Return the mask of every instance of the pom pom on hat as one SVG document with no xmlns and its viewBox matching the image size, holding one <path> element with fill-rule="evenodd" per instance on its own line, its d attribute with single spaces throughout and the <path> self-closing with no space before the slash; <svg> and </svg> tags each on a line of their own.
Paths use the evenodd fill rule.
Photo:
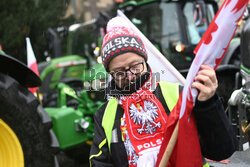
<svg viewBox="0 0 250 167">
<path fill-rule="evenodd" d="M 104 36 L 103 41 L 101 54 L 104 67 L 105 67 L 106 71 L 109 71 L 108 66 L 111 60 L 115 57 L 121 54 L 128 52 L 132 52 L 137 54 L 141 56 L 147 61 L 147 56 L 146 51 L 144 45 L 142 41 L 139 37 L 129 26 L 129 25 L 126 20 L 121 17 L 118 16 L 113 18 L 108 22 L 107 27 L 107 34 Z"/>
<path fill-rule="evenodd" d="M 120 27 L 126 27 L 129 31 L 130 29 L 131 34 L 133 32 L 128 23 L 124 18 L 118 16 L 113 18 L 108 22 L 107 27 L 107 34 L 110 30 L 111 32 L 113 28 Z"/>
</svg>

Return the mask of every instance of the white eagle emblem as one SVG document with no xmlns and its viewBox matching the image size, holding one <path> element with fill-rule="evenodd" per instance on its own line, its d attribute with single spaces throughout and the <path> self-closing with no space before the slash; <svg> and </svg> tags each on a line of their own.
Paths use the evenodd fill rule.
<svg viewBox="0 0 250 167">
<path fill-rule="evenodd" d="M 133 103 L 130 105 L 130 111 L 129 109 L 130 116 L 134 121 L 135 124 L 142 125 L 140 129 L 136 129 L 139 134 L 142 134 L 143 130 L 146 134 L 153 134 L 153 132 L 155 132 L 157 127 L 161 128 L 161 123 L 159 122 L 155 122 L 155 118 L 156 120 L 158 117 L 158 108 L 152 102 L 148 101 L 146 101 L 145 99 L 143 109 L 141 105 L 137 108 Z"/>
</svg>

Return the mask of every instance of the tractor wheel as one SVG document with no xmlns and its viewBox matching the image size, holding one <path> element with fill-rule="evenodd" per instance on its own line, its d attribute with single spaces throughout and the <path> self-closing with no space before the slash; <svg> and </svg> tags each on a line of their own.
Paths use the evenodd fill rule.
<svg viewBox="0 0 250 167">
<path fill-rule="evenodd" d="M 51 129 L 52 125 L 51 119 L 39 104 L 38 101 L 28 89 L 20 85 L 17 81 L 10 77 L 1 73 L 0 74 L 0 166 L 9 167 L 52 167 L 58 165 L 55 154 L 54 153 L 57 149 L 58 144 L 54 134 Z"/>
</svg>

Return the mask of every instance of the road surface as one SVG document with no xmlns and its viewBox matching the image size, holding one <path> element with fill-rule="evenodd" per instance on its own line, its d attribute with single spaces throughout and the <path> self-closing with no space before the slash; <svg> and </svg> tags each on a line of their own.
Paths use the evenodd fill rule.
<svg viewBox="0 0 250 167">
<path fill-rule="evenodd" d="M 229 159 L 228 157 L 229 162 L 227 164 L 223 163 L 213 162 L 208 162 L 211 167 L 213 166 L 214 167 L 250 167 L 250 149 L 249 149 L 245 151 L 236 151 Z"/>
</svg>

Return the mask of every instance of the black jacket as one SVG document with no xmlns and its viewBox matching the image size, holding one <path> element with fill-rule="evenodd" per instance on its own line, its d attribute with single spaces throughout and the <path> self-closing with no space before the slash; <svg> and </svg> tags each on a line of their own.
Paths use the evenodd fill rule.
<svg viewBox="0 0 250 167">
<path fill-rule="evenodd" d="M 213 160 L 222 160 L 227 158 L 232 155 L 235 150 L 236 146 L 235 142 L 236 140 L 232 127 L 226 115 L 221 101 L 216 94 L 214 96 L 205 102 L 201 102 L 197 101 L 195 106 L 193 110 L 197 124 L 198 130 L 200 137 L 200 142 L 203 156 Z M 90 162 L 92 166 L 109 167 L 107 166 L 127 167 L 128 163 L 127 156 L 124 144 L 122 141 L 120 127 L 121 122 L 120 121 L 124 113 L 123 109 L 118 105 L 117 110 L 115 121 L 113 129 L 117 129 L 118 138 L 118 142 L 114 143 L 111 142 L 110 146 L 111 150 L 109 150 L 107 142 L 105 143 L 106 136 L 104 130 L 102 126 L 102 120 L 104 112 L 108 102 L 107 102 L 94 114 L 95 128 L 95 134 L 91 148 L 90 155 Z M 160 86 L 158 85 L 153 93 L 158 99 L 162 104 L 168 115 L 170 113 L 162 94 Z M 112 93 L 110 91 L 114 85 L 112 80 L 107 92 L 114 96 L 119 93 L 129 94 L 136 90 L 137 90 L 138 86 L 134 86 L 135 89 L 130 89 L 130 92 L 123 92 L 118 90 Z M 145 74 L 143 79 L 144 83 L 149 76 L 149 74 Z"/>
</svg>

